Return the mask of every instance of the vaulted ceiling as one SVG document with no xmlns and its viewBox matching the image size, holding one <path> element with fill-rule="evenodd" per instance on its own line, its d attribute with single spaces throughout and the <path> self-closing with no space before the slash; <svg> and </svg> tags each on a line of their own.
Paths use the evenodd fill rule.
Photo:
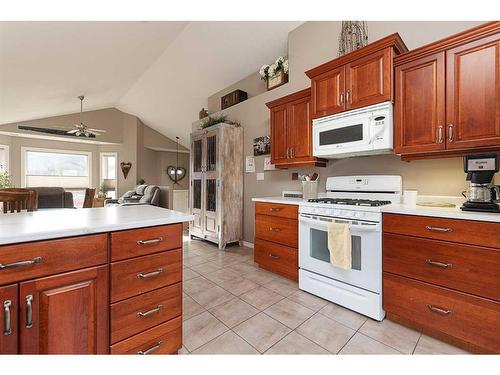
<svg viewBox="0 0 500 375">
<path fill-rule="evenodd" d="M 147 125 L 171 138 L 181 136 L 181 142 L 186 146 L 191 125 L 202 106 L 206 106 L 208 96 L 256 71 L 265 62 L 273 61 L 277 55 L 286 54 L 288 32 L 298 26 L 301 22 L 0 22 L 0 124 L 16 122 L 76 112 L 80 109 L 76 95 L 85 94 L 85 110 L 114 107 L 137 116 Z"/>
</svg>

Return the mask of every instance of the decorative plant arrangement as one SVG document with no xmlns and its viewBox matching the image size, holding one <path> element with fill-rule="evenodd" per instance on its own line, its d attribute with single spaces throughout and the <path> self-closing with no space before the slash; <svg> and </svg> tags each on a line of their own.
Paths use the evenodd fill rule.
<svg viewBox="0 0 500 375">
<path fill-rule="evenodd" d="M 227 115 L 223 114 L 218 115 L 214 116 L 209 116 L 204 120 L 200 123 L 201 130 L 218 124 L 221 123 L 232 124 L 230 125 L 240 126 L 240 124 L 236 122 L 229 120 L 228 121 Z"/>
<path fill-rule="evenodd" d="M 10 177 L 8 173 L 4 171 L 0 171 L 0 188 L 8 188 L 12 186 Z"/>
<path fill-rule="evenodd" d="M 273 64 L 269 65 L 263 65 L 259 71 L 262 80 L 265 80 L 267 84 L 267 90 L 270 90 L 280 86 L 288 82 L 288 78 L 289 64 L 288 59 L 280 55 Z"/>
</svg>

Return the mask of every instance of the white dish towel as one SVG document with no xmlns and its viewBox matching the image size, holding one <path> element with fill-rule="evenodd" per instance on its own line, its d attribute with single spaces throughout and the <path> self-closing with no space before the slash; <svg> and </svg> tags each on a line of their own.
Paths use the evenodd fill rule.
<svg viewBox="0 0 500 375">
<path fill-rule="evenodd" d="M 330 222 L 328 225 L 328 249 L 330 253 L 330 263 L 334 266 L 346 270 L 351 269 L 352 265 L 351 252 L 351 232 L 349 224 Z"/>
</svg>

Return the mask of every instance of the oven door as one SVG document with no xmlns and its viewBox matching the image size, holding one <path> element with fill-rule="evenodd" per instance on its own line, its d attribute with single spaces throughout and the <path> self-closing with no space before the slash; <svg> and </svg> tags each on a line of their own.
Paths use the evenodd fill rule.
<svg viewBox="0 0 500 375">
<path fill-rule="evenodd" d="M 299 268 L 345 283 L 377 293 L 381 293 L 382 267 L 381 223 L 350 220 L 301 214 L 299 229 Z M 327 223 L 333 221 L 341 223 L 349 223 L 351 231 L 352 257 L 352 269 L 346 270 L 333 266 L 330 262 L 330 254 L 328 247 Z"/>
<path fill-rule="evenodd" d="M 361 152 L 369 151 L 372 147 L 370 140 L 370 122 L 371 117 L 367 114 L 348 116 L 337 119 L 328 118 L 318 119 L 313 121 L 313 156 L 330 156 L 338 154 Z"/>
</svg>

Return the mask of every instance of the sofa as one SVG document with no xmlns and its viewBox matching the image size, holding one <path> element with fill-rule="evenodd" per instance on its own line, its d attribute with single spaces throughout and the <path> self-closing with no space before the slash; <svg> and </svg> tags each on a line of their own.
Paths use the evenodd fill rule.
<svg viewBox="0 0 500 375">
<path fill-rule="evenodd" d="M 38 209 L 66 208 L 74 208 L 73 193 L 65 191 L 65 189 L 61 187 L 35 187 L 30 189 L 37 191 L 38 197 Z"/>
<path fill-rule="evenodd" d="M 124 194 L 118 199 L 106 199 L 105 204 L 106 207 L 120 205 L 120 206 L 143 205 L 148 205 L 159 206 L 160 202 L 160 188 L 155 185 L 139 185 L 133 190 L 128 191 Z"/>
</svg>

